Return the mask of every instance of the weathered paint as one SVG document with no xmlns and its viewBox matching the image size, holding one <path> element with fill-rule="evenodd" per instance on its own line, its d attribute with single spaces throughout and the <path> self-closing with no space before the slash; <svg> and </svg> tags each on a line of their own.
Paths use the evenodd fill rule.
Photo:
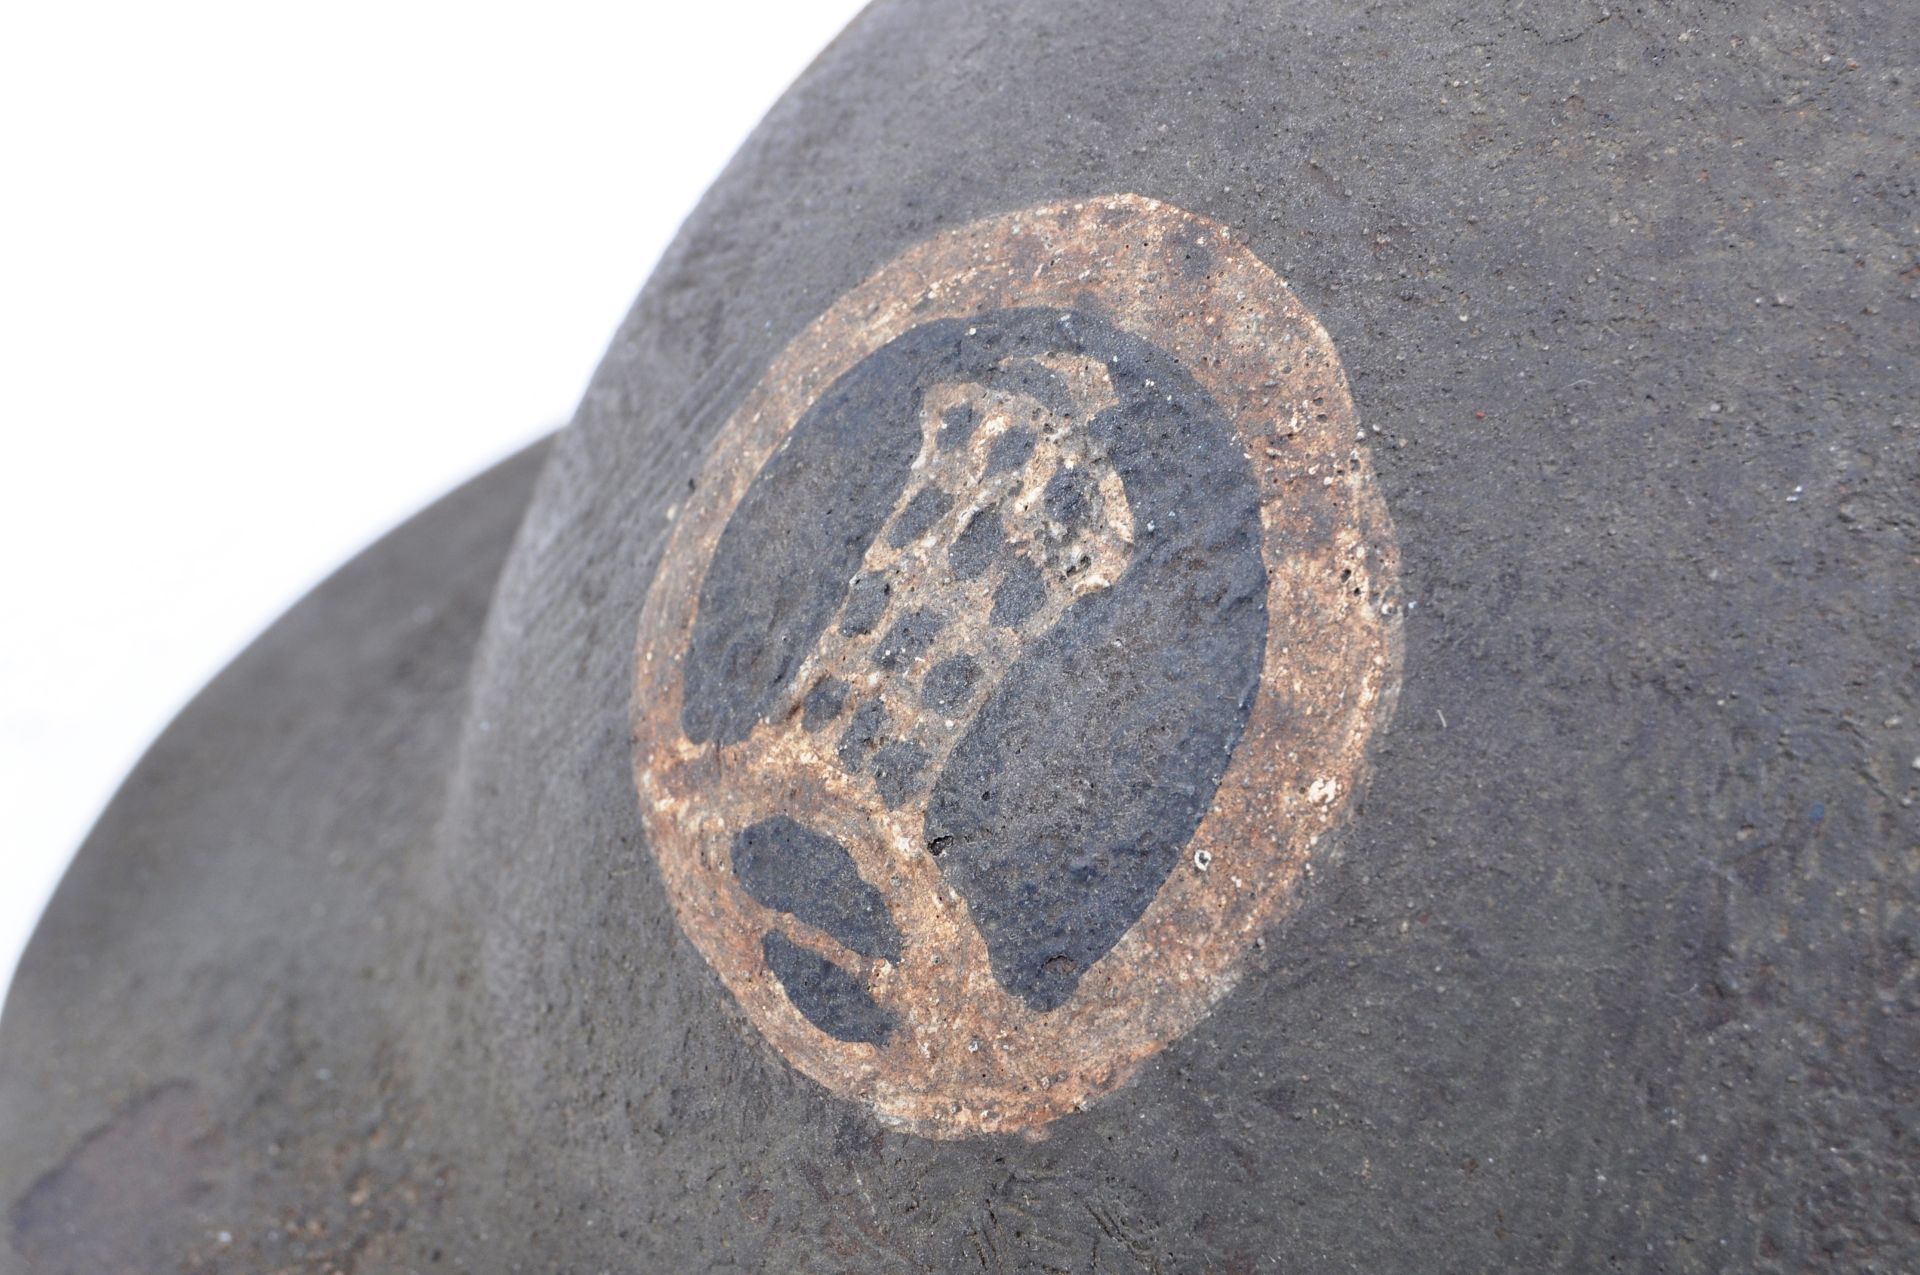
<svg viewBox="0 0 1920 1275">
<path fill-rule="evenodd" d="M 718 436 L 642 610 L 634 704 L 635 768 L 646 830 L 681 925 L 763 1033 L 796 1068 L 892 1124 L 935 1137 L 1038 1129 L 1114 1087 L 1213 1008 L 1260 933 L 1292 902 L 1317 841 L 1345 819 L 1397 687 L 1396 549 L 1332 342 L 1277 276 L 1217 223 L 1153 200 L 1120 195 L 993 217 L 922 242 L 843 297 L 783 352 Z"/>
</svg>

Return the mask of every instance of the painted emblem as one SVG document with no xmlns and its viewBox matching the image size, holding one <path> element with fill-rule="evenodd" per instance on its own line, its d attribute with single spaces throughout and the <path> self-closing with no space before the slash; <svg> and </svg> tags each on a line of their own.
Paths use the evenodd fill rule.
<svg viewBox="0 0 1920 1275">
<path fill-rule="evenodd" d="M 1291 904 L 1320 839 L 1345 818 L 1398 682 L 1394 543 L 1331 339 L 1278 278 L 1216 222 L 1134 195 L 991 217 L 915 246 L 844 297 L 789 346 L 719 434 L 642 609 L 635 699 L 636 775 L 646 830 L 680 924 L 778 1053 L 820 1084 L 926 1136 L 1030 1132 L 1106 1093 L 1211 1010 L 1263 930 Z"/>
</svg>

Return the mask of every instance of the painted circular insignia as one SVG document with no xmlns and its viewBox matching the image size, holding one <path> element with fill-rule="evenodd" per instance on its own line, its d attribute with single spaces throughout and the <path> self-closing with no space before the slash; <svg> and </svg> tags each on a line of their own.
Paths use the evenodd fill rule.
<svg viewBox="0 0 1920 1275">
<path fill-rule="evenodd" d="M 1217 1003 L 1263 929 L 1290 905 L 1320 838 L 1345 817 L 1397 685 L 1396 550 L 1331 339 L 1276 275 L 1215 222 L 1139 196 L 1117 196 L 993 217 L 922 242 L 846 295 L 786 349 L 719 434 L 642 609 L 635 699 L 636 775 L 646 829 L 680 924 L 766 1038 L 794 1067 L 891 1123 L 932 1137 L 1036 1130 L 1112 1089 Z"/>
</svg>

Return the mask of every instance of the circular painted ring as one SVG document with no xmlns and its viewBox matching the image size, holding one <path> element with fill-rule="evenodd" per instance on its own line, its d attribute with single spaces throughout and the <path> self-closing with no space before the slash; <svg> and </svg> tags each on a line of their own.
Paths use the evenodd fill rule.
<svg viewBox="0 0 1920 1275">
<path fill-rule="evenodd" d="M 1217 1005 L 1265 929 L 1293 903 L 1320 841 L 1351 812 L 1370 739 L 1388 718 L 1399 677 L 1395 542 L 1331 338 L 1278 277 L 1216 222 L 1140 196 L 1120 195 L 993 216 L 915 245 L 839 300 L 786 348 L 718 434 L 642 608 L 634 701 L 635 771 L 646 834 L 680 924 L 762 1035 L 795 1068 L 892 1125 L 934 1137 L 1037 1130 L 1113 1088 Z"/>
</svg>

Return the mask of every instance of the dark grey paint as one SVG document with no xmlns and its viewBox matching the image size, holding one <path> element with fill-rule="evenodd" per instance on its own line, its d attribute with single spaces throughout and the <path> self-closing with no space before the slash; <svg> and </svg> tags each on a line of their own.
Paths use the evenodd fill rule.
<svg viewBox="0 0 1920 1275">
<path fill-rule="evenodd" d="M 731 862 L 735 875 L 750 895 L 766 907 L 789 914 L 826 933 L 855 953 L 898 962 L 902 937 L 886 910 L 880 892 L 862 880 L 849 852 L 839 842 L 781 815 L 742 829 L 731 845 Z"/>
<path fill-rule="evenodd" d="M 411 527 L 297 612 L 188 711 L 132 778 L 82 853 L 28 953 L 0 1026 L 0 1198 L 10 1209 L 120 1117 L 146 1128 L 138 1095 L 190 1080 L 222 1147 L 222 1186 L 188 1232 L 294 1214 L 363 1227 L 330 1163 L 418 1184 L 404 1259 L 423 1270 L 1900 1271 L 1920 1268 L 1914 1116 L 1920 1039 L 1913 758 L 1920 757 L 1920 480 L 1914 75 L 1920 44 L 1910 5 L 1256 4 L 910 2 L 870 10 L 767 117 L 652 278 L 550 462 L 504 580 L 491 584 L 506 539 Z M 1360 808 L 1233 994 L 1119 1092 L 1029 1141 L 930 1142 L 886 1131 L 787 1068 L 680 934 L 638 837 L 625 717 L 636 618 L 668 525 L 715 430 L 784 345 L 839 295 L 926 234 L 988 214 L 1112 189 L 1143 192 L 1224 221 L 1289 280 L 1339 345 L 1400 536 L 1407 614 L 1404 692 Z"/>
<path fill-rule="evenodd" d="M 761 941 L 767 965 L 794 1005 L 816 1028 L 846 1043 L 885 1044 L 895 1024 L 892 1014 L 880 1006 L 857 978 L 833 960 L 798 945 L 776 930 L 767 932 Z"/>
</svg>

